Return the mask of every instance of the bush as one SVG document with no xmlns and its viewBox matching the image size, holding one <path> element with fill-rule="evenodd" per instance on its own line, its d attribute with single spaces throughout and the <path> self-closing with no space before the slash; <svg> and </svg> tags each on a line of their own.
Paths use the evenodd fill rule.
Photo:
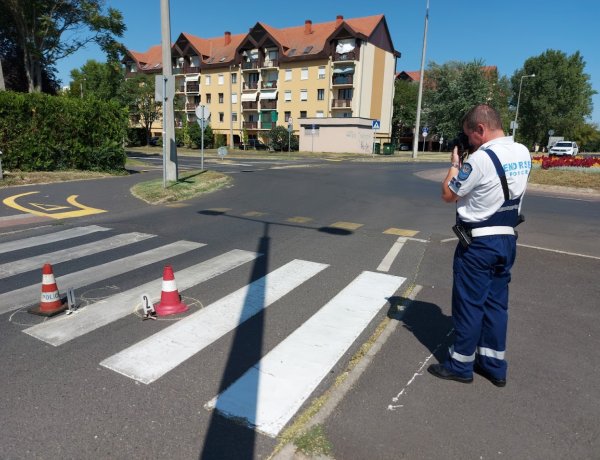
<svg viewBox="0 0 600 460">
<path fill-rule="evenodd" d="M 145 146 L 147 143 L 146 132 L 144 128 L 132 127 L 134 128 L 127 128 L 126 143 L 127 147 L 132 147 Z"/>
<path fill-rule="evenodd" d="M 288 150 L 288 141 L 289 143 L 289 150 L 298 150 L 299 144 L 298 136 L 290 135 L 286 127 L 280 126 L 276 126 L 270 130 L 268 135 L 269 139 L 269 143 L 273 150 L 286 151 Z"/>
<path fill-rule="evenodd" d="M 71 169 L 102 171 L 124 169 L 126 158 L 123 146 L 128 121 L 126 111 L 116 103 L 97 100 L 92 98 L 85 99 L 57 97 L 39 93 L 26 94 L 3 91 L 0 95 L 0 150 L 4 151 L 3 164 L 7 169 L 16 169 L 26 171 L 41 171 Z"/>
</svg>

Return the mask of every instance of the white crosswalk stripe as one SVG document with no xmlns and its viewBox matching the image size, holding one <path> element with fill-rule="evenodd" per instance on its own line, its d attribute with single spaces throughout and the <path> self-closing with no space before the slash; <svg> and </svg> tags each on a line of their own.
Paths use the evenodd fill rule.
<svg viewBox="0 0 600 460">
<path fill-rule="evenodd" d="M 401 277 L 371 272 L 363 272 L 353 281 L 300 327 L 251 368 L 227 389 L 208 403 L 206 408 L 214 408 L 228 417 L 242 419 L 262 433 L 275 437 L 296 412 L 380 310 L 406 279 Z"/>
<path fill-rule="evenodd" d="M 179 241 L 140 253 L 59 277 L 56 277 L 56 284 L 64 289 L 75 286 L 84 286 L 125 273 L 138 268 L 202 247 L 205 244 L 186 241 Z M 0 314 L 15 310 L 19 308 L 32 305 L 39 301 L 41 289 L 39 283 L 8 292 L 0 295 Z"/>
<path fill-rule="evenodd" d="M 76 259 L 82 257 L 125 246 L 133 243 L 154 237 L 155 236 L 143 233 L 134 232 L 130 233 L 117 235 L 101 240 L 45 254 L 40 254 L 31 258 L 23 259 L 0 265 L 0 279 L 22 273 L 31 270 L 38 269 L 46 263 L 50 263 L 55 264 Z"/>
<path fill-rule="evenodd" d="M 78 227 L 40 236 L 26 238 L 10 242 L 0 243 L 0 253 L 5 253 L 50 243 L 102 231 L 108 231 L 111 229 L 94 225 L 83 227 Z"/>
<path fill-rule="evenodd" d="M 323 264 L 300 260 L 294 260 L 214 303 L 140 342 L 102 361 L 101 365 L 143 383 L 151 383 L 179 365 L 215 341 L 269 306 L 289 292 L 327 267 Z"/>
<path fill-rule="evenodd" d="M 76 316 L 62 316 L 23 330 L 28 334 L 52 345 L 58 346 L 119 319 L 131 313 L 139 301 L 141 293 L 151 293 L 151 301 L 155 304 L 160 298 L 161 278 L 110 297 L 81 309 Z M 202 282 L 217 276 L 252 260 L 260 255 L 256 253 L 240 250 L 233 250 L 222 255 L 177 272 L 177 288 L 182 291 Z"/>
</svg>

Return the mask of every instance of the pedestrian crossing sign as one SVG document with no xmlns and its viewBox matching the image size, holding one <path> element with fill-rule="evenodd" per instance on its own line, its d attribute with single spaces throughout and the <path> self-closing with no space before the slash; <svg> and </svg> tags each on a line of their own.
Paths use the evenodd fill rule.
<svg viewBox="0 0 600 460">
<path fill-rule="evenodd" d="M 375 130 L 379 130 L 380 128 L 380 120 L 372 120 L 372 129 Z"/>
</svg>

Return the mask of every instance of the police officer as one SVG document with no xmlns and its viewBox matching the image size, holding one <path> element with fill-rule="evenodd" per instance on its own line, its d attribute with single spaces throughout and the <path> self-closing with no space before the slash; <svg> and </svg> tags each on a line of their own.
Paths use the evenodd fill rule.
<svg viewBox="0 0 600 460">
<path fill-rule="evenodd" d="M 511 277 L 510 271 L 516 257 L 516 234 L 514 228 L 520 221 L 521 199 L 525 191 L 531 164 L 531 157 L 526 147 L 513 141 L 513 137 L 505 137 L 498 111 L 487 105 L 478 105 L 470 110 L 463 119 L 463 130 L 468 139 L 472 153 L 461 165 L 457 146 L 452 152 L 450 169 L 442 184 L 442 200 L 457 203 L 457 224 L 454 229 L 460 240 L 454 253 L 453 272 L 452 311 L 455 336 L 447 361 L 429 366 L 428 371 L 438 378 L 468 383 L 472 382 L 475 371 L 499 387 L 505 386 L 507 369 L 505 357 L 508 310 L 508 286 Z"/>
</svg>

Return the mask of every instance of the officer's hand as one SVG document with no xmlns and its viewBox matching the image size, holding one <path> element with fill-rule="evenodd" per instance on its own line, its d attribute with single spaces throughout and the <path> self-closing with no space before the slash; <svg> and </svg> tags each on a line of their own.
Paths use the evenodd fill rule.
<svg viewBox="0 0 600 460">
<path fill-rule="evenodd" d="M 451 158 L 450 160 L 451 164 L 460 164 L 460 158 L 459 151 L 457 146 L 455 146 L 451 154 Z"/>
</svg>

